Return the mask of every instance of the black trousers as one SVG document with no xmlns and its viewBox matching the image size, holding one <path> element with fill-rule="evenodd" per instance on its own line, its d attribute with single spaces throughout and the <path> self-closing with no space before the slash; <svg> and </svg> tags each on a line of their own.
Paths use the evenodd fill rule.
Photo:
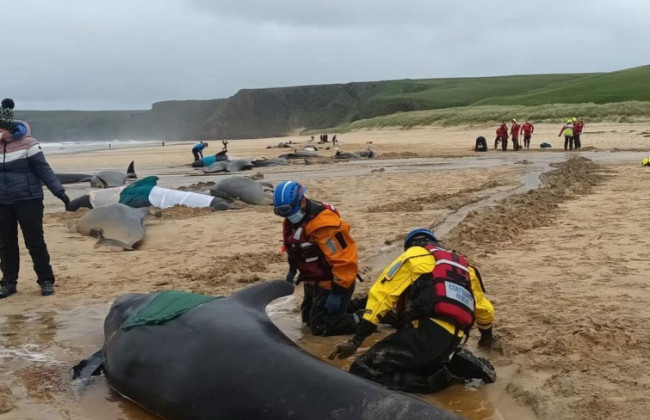
<svg viewBox="0 0 650 420">
<path fill-rule="evenodd" d="M 574 133 L 574 138 L 573 136 L 574 142 L 575 149 L 581 149 L 581 146 L 580 133 Z"/>
<path fill-rule="evenodd" d="M 43 226 L 43 199 L 21 201 L 7 205 L 0 205 L 0 256 L 1 262 L 0 266 L 3 276 L 2 285 L 16 285 L 20 267 L 20 263 L 17 228 L 19 224 L 22 231 L 25 244 L 31 256 L 34 270 L 37 276 L 37 281 L 40 285 L 45 281 L 54 282 L 55 278 L 50 263 L 50 256 L 44 239 Z"/>
<path fill-rule="evenodd" d="M 513 149 L 514 151 L 518 151 L 520 148 L 519 142 L 518 138 L 514 138 L 513 136 L 512 141 L 513 145 Z"/>
<path fill-rule="evenodd" d="M 524 145 L 527 150 L 530 146 L 531 135 L 524 135 Z"/>
<path fill-rule="evenodd" d="M 452 354 L 460 344 L 461 340 L 436 323 L 429 319 L 420 319 L 417 329 L 410 324 L 378 342 L 363 354 L 357 357 L 349 369 L 350 373 L 363 377 L 393 389 L 406 392 L 431 393 L 443 389 L 451 384 L 451 379 L 447 373 L 445 366 Z"/>
<path fill-rule="evenodd" d="M 347 311 L 354 289 L 354 284 L 342 294 L 342 306 L 340 312 L 332 315 L 328 314 L 325 308 L 325 302 L 330 291 L 321 288 L 312 284 L 304 283 L 304 297 L 301 307 L 302 322 L 310 327 L 312 334 L 319 336 L 330 336 L 352 334 L 356 332 L 357 327 L 359 320 L 358 315 Z"/>
<path fill-rule="evenodd" d="M 197 150 L 193 149 L 192 148 L 192 153 L 195 161 L 201 159 L 203 156 L 202 151 Z"/>
<path fill-rule="evenodd" d="M 564 150 L 569 150 L 569 151 L 573 150 L 574 140 L 574 138 L 569 136 L 565 136 L 564 146 Z"/>
</svg>

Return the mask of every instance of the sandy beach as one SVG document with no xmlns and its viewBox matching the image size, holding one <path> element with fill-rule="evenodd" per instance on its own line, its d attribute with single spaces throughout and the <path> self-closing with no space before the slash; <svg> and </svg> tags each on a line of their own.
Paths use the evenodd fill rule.
<svg viewBox="0 0 650 420">
<path fill-rule="evenodd" d="M 376 159 L 338 162 L 329 159 L 242 172 L 235 175 L 261 174 L 266 182 L 295 179 L 306 185 L 308 197 L 335 204 L 352 226 L 352 233 L 359 246 L 361 272 L 367 281 L 358 285 L 356 294 L 368 289 L 382 268 L 400 253 L 403 235 L 414 226 L 430 226 L 440 230 L 443 242 L 467 255 L 481 271 L 496 311 L 495 332 L 498 338 L 493 349 L 476 351 L 495 362 L 498 383 L 477 388 L 457 386 L 427 399 L 471 419 L 598 419 L 645 418 L 650 410 L 649 377 L 650 332 L 646 326 L 650 316 L 650 290 L 644 270 L 650 258 L 650 209 L 646 198 L 650 169 L 640 167 L 641 159 L 650 155 L 650 124 L 593 124 L 587 123 L 580 152 L 563 152 L 558 134 L 561 125 L 537 125 L 530 150 L 504 152 L 492 150 L 495 126 L 375 130 L 338 134 L 340 151 L 353 152 L 370 148 L 378 154 Z M 86 211 L 64 212 L 63 205 L 46 190 L 45 235 L 57 279 L 55 296 L 41 298 L 29 255 L 21 242 L 21 273 L 17 294 L 0 302 L 0 419 L 153 419 L 147 413 L 108 390 L 102 377 L 82 392 L 69 380 L 70 367 L 103 345 L 102 322 L 113 298 L 124 293 L 178 289 L 216 295 L 229 294 L 250 284 L 284 277 L 287 267 L 281 249 L 281 221 L 268 206 L 238 205 L 238 209 L 218 212 L 201 209 L 174 208 L 146 221 L 146 238 L 138 250 L 130 252 L 108 247 L 94 248 L 96 239 L 76 233 L 73 223 Z M 196 184 L 214 182 L 228 175 L 205 175 L 190 166 L 192 142 L 168 142 L 141 147 L 46 156 L 55 172 L 95 172 L 106 169 L 125 169 L 133 159 L 138 176 L 158 175 L 161 188 L 195 187 L 198 192 L 208 192 Z M 302 295 L 298 289 L 294 298 L 281 302 L 276 321 L 291 338 L 321 358 L 342 338 L 316 339 L 302 332 L 296 310 Z M 291 149 L 266 148 L 290 140 L 305 146 L 309 135 L 228 142 L 229 156 L 250 158 L 275 157 Z M 88 183 L 65 185 L 71 199 L 89 192 Z M 473 153 L 475 137 L 485 135 L 491 150 L 486 153 Z M 221 139 L 209 139 L 206 154 L 221 151 Z M 474 333 L 466 344 L 475 351 L 478 333 Z M 321 148 L 318 153 L 329 158 L 335 150 Z M 543 141 L 553 144 L 551 150 L 538 148 Z"/>
</svg>

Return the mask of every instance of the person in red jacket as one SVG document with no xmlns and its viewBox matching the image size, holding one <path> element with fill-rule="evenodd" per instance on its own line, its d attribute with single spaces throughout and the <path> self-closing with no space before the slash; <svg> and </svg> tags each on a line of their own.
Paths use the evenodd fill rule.
<svg viewBox="0 0 650 420">
<path fill-rule="evenodd" d="M 574 145 L 575 149 L 581 149 L 581 140 L 580 138 L 584 128 L 584 121 L 582 117 L 578 119 L 580 120 L 574 122 L 574 130 L 573 128 L 574 136 Z"/>
<path fill-rule="evenodd" d="M 513 148 L 516 151 L 518 151 L 520 147 L 519 142 L 519 136 L 521 125 L 518 124 L 516 119 L 513 119 L 511 128 L 510 133 L 512 138 Z"/>
<path fill-rule="evenodd" d="M 524 147 L 528 150 L 530 146 L 530 142 L 532 135 L 534 131 L 534 125 L 528 121 L 526 121 L 521 127 L 521 133 L 523 134 L 524 138 Z"/>
<path fill-rule="evenodd" d="M 508 128 L 505 122 L 506 121 L 503 121 L 501 126 L 496 130 L 495 147 L 494 146 L 495 150 L 498 146 L 500 142 L 502 147 L 503 152 L 507 150 L 508 134 Z"/>
</svg>

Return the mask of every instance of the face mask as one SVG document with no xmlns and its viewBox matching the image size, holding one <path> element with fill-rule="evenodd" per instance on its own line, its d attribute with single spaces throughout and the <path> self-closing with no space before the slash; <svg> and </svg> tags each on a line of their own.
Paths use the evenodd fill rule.
<svg viewBox="0 0 650 420">
<path fill-rule="evenodd" d="M 305 213 L 301 211 L 300 211 L 296 213 L 287 217 L 287 218 L 291 223 L 295 224 L 301 221 L 305 215 Z"/>
</svg>

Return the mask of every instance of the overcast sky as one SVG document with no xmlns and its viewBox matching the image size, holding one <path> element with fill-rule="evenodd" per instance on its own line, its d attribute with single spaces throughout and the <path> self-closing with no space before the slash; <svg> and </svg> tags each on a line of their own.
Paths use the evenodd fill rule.
<svg viewBox="0 0 650 420">
<path fill-rule="evenodd" d="M 517 74 L 597 72 L 612 71 L 650 63 L 650 2 L 646 0 L 502 0 L 480 1 L 446 0 L 324 0 L 16 0 L 2 2 L 1 43 L 3 47 L 0 97 L 13 97 L 19 109 L 149 109 L 152 103 L 165 100 L 227 98 L 240 89 L 395 79 L 508 75 Z"/>
</svg>

